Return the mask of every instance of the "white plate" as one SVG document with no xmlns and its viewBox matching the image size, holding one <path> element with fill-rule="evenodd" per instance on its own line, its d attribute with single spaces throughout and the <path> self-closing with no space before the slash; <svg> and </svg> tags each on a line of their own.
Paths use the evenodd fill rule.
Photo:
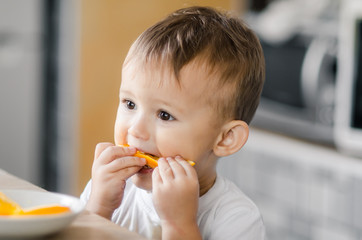
<svg viewBox="0 0 362 240">
<path fill-rule="evenodd" d="M 49 215 L 37 216 L 12 217 L 0 216 L 0 238 L 9 237 L 25 238 L 26 237 L 36 237 L 57 232 L 63 229 L 71 223 L 78 214 L 82 212 L 84 206 L 78 198 L 58 193 L 46 192 L 27 190 L 5 190 L 0 189 L 5 195 L 17 203 L 23 208 L 30 208 L 45 205 L 58 204 L 64 206 L 70 207 L 71 211 L 69 213 Z"/>
</svg>

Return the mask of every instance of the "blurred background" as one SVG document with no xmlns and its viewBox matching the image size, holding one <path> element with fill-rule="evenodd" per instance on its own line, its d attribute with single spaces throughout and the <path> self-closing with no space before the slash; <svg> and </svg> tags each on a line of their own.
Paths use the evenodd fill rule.
<svg viewBox="0 0 362 240">
<path fill-rule="evenodd" d="M 251 125 L 250 141 L 239 153 L 220 161 L 218 168 L 219 173 L 228 176 L 248 195 L 257 203 L 264 217 L 269 239 L 305 240 L 310 239 L 362 239 L 362 115 L 362 0 L 220 0 L 176 1 L 158 0 L 123 0 L 0 0 L 0 168 L 46 189 L 75 195 L 79 195 L 90 178 L 95 145 L 99 142 L 107 141 L 113 142 L 113 129 L 118 101 L 118 91 L 121 78 L 121 66 L 131 44 L 141 32 L 176 9 L 193 5 L 210 6 L 229 11 L 243 19 L 252 27 L 261 40 L 266 60 L 266 81 L 259 108 Z"/>
</svg>

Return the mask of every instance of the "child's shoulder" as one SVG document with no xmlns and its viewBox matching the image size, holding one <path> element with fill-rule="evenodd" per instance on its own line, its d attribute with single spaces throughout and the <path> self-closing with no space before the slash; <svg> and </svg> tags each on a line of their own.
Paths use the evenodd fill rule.
<svg viewBox="0 0 362 240">
<path fill-rule="evenodd" d="M 205 195 L 201 197 L 201 204 L 207 204 L 205 205 L 212 204 L 215 208 L 215 205 L 221 208 L 228 208 L 235 209 L 235 207 L 243 208 L 260 212 L 255 204 L 247 195 L 243 193 L 241 189 L 236 186 L 233 182 L 226 178 L 222 176 L 218 175 L 214 185 Z"/>
<path fill-rule="evenodd" d="M 264 239 L 265 233 L 264 224 L 259 210 L 255 203 L 248 197 L 231 181 L 221 176 L 218 176 L 214 185 L 207 193 L 200 198 L 199 205 L 199 210 L 198 214 L 199 218 L 199 225 L 203 236 L 217 236 L 212 239 L 221 239 L 217 237 L 226 237 L 228 239 L 256 239 L 254 240 Z"/>
</svg>

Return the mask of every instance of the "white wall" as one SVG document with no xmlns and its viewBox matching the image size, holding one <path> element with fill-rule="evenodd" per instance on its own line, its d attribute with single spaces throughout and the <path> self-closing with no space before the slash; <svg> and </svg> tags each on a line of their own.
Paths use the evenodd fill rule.
<svg viewBox="0 0 362 240">
<path fill-rule="evenodd" d="M 40 64 L 41 50 L 40 46 L 41 30 L 41 0 L 0 0 L 0 168 L 18 176 L 35 183 L 39 183 L 39 146 L 39 134 L 41 115 L 41 73 Z"/>
<path fill-rule="evenodd" d="M 343 155 L 330 146 L 324 146 L 307 142 L 261 130 L 251 129 L 250 139 L 242 150 L 234 155 L 220 160 L 218 166 L 219 173 L 234 181 L 247 195 L 256 202 L 263 216 L 269 240 L 291 239 L 296 240 L 354 240 L 361 239 L 362 233 L 362 159 L 354 158 Z"/>
</svg>

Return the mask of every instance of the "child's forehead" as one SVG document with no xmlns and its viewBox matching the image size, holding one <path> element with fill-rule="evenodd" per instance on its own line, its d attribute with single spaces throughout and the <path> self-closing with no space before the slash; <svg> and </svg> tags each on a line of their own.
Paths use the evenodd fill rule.
<svg viewBox="0 0 362 240">
<path fill-rule="evenodd" d="M 220 75 L 216 69 L 209 66 L 205 60 L 200 58 L 195 59 L 183 66 L 179 72 L 176 72 L 173 63 L 169 61 L 165 60 L 146 61 L 136 57 L 131 58 L 127 60 L 127 62 L 123 66 L 122 72 L 126 71 L 128 75 L 134 78 L 142 74 L 146 76 L 148 80 L 144 84 L 156 85 L 160 86 L 167 85 L 175 85 L 181 89 L 190 83 L 195 85 L 204 86 L 206 90 L 216 87 L 220 87 Z"/>
<path fill-rule="evenodd" d="M 181 87 L 178 80 L 173 72 L 171 67 L 164 64 L 157 64 L 149 63 L 145 64 L 144 62 L 140 61 L 133 61 L 123 66 L 122 73 L 122 81 L 136 81 L 140 84 L 145 87 L 158 87 L 171 86 Z"/>
<path fill-rule="evenodd" d="M 137 82 L 139 88 L 158 88 L 161 90 L 169 90 L 177 95 L 180 94 L 184 96 L 189 96 L 190 98 L 206 104 L 214 104 L 216 92 L 220 92 L 221 88 L 219 82 L 219 74 L 212 72 L 208 67 L 208 66 L 197 61 L 192 61 L 184 66 L 179 73 L 179 76 L 176 75 L 171 64 L 169 63 L 159 63 L 153 62 L 145 63 L 142 61 L 136 61 L 132 60 L 125 64 L 123 68 L 122 81 L 128 82 L 125 85 L 135 81 Z"/>
</svg>

